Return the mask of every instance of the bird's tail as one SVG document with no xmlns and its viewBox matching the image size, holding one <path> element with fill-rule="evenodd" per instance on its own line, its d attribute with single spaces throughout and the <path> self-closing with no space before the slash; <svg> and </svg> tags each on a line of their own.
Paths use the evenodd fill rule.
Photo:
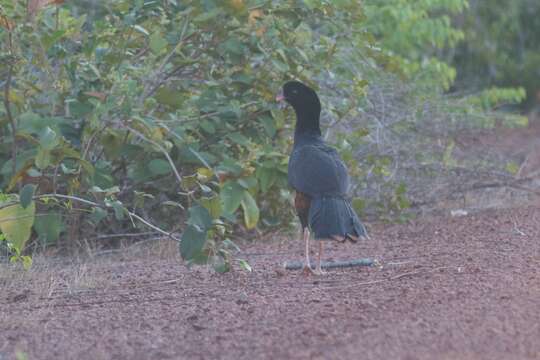
<svg viewBox="0 0 540 360">
<path fill-rule="evenodd" d="M 350 240 L 354 242 L 363 237 L 368 237 L 366 229 L 359 219 L 356 213 L 348 200 L 340 196 L 323 196 L 312 198 L 309 213 L 309 225 L 314 234 L 316 239 L 329 239 Z"/>
</svg>

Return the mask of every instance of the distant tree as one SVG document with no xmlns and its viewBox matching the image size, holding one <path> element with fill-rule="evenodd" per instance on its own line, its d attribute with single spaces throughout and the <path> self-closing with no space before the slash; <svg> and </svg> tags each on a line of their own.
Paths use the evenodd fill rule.
<svg viewBox="0 0 540 360">
<path fill-rule="evenodd" d="M 453 48 L 459 41 L 464 39 L 464 32 L 451 24 L 451 15 L 461 13 L 467 6 L 467 0 L 365 0 L 366 25 L 368 32 L 374 35 L 384 50 L 391 56 L 391 60 L 387 64 L 388 70 L 397 70 L 403 73 L 407 78 L 416 80 L 417 85 L 426 86 L 432 89 L 448 89 L 453 82 L 456 75 L 455 70 L 440 57 L 442 50 L 448 48 Z"/>
<path fill-rule="evenodd" d="M 517 0 L 513 1 L 497 0 L 469 0 L 470 8 L 455 18 L 455 25 L 466 34 L 465 38 L 451 54 L 452 64 L 458 69 L 455 88 L 459 90 L 477 90 L 491 86 L 512 87 L 524 87 L 527 92 L 527 100 L 524 104 L 524 108 L 529 108 L 539 101 L 538 94 L 540 87 L 540 2 L 536 0 Z"/>
</svg>

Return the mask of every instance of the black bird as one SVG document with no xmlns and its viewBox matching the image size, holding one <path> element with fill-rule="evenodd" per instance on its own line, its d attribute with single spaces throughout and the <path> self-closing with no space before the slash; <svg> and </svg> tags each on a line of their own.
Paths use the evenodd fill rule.
<svg viewBox="0 0 540 360">
<path fill-rule="evenodd" d="M 305 262 L 303 270 L 306 274 L 323 274 L 321 263 L 323 248 L 322 240 L 332 240 L 357 242 L 360 238 L 367 237 L 367 232 L 346 197 L 349 185 L 349 178 L 347 168 L 334 148 L 327 145 L 322 138 L 319 121 L 321 109 L 320 101 L 315 91 L 298 81 L 290 81 L 285 84 L 281 93 L 275 99 L 279 101 L 286 101 L 294 108 L 296 115 L 296 122 L 293 149 L 290 156 L 288 167 L 288 183 L 295 191 L 295 208 L 301 223 L 305 245 Z M 319 241 L 318 263 L 315 271 L 312 270 L 309 258 L 309 247 L 310 229 L 314 234 L 315 239 Z"/>
</svg>

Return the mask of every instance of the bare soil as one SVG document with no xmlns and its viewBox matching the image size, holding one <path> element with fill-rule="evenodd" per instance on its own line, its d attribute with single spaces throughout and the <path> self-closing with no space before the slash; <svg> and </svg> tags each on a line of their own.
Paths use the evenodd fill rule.
<svg viewBox="0 0 540 360">
<path fill-rule="evenodd" d="M 540 208 L 495 210 L 454 218 L 437 217 L 418 220 L 404 225 L 371 225 L 372 240 L 361 244 L 328 244 L 327 260 L 378 257 L 383 267 L 331 270 L 325 277 L 308 277 L 280 270 L 284 260 L 301 260 L 301 241 L 278 239 L 245 247 L 242 256 L 250 261 L 254 272 L 236 271 L 221 275 L 202 267 L 189 270 L 174 256 L 163 259 L 158 257 L 97 260 L 83 263 L 46 265 L 46 261 L 39 262 L 28 274 L 3 265 L 0 270 L 0 359 L 26 358 L 31 359 L 540 359 Z"/>
</svg>

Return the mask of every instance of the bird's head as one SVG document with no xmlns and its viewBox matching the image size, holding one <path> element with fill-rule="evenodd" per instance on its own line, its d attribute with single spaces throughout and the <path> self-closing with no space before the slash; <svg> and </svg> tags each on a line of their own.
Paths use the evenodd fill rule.
<svg viewBox="0 0 540 360">
<path fill-rule="evenodd" d="M 285 101 L 293 107 L 297 113 L 304 113 L 317 114 L 317 119 L 321 110 L 321 105 L 318 97 L 315 91 L 306 85 L 298 81 L 289 81 L 283 85 L 283 88 L 281 93 L 277 95 L 276 100 L 279 101 Z"/>
</svg>

